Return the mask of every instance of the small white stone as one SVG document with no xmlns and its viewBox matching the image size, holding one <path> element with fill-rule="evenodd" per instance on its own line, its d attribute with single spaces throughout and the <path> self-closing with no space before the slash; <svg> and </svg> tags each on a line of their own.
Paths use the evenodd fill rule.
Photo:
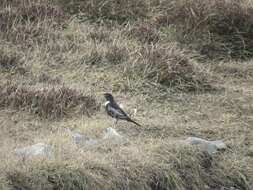
<svg viewBox="0 0 253 190">
<path fill-rule="evenodd" d="M 134 118 L 135 117 L 137 113 L 137 109 L 134 109 L 133 114 Z"/>
</svg>

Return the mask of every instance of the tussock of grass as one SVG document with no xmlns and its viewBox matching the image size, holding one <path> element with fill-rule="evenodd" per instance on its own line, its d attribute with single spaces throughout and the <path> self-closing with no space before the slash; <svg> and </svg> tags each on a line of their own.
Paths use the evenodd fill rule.
<svg viewBox="0 0 253 190">
<path fill-rule="evenodd" d="M 20 58 L 17 54 L 16 52 L 8 51 L 4 49 L 1 49 L 0 52 L 0 66 L 1 70 L 10 71 L 13 69 L 14 69 L 22 64 L 20 60 Z"/>
<path fill-rule="evenodd" d="M 74 1 L 62 0 L 54 0 L 59 4 L 66 10 L 71 13 L 78 13 L 83 12 L 86 16 L 94 18 L 98 18 L 114 20 L 121 22 L 138 18 L 139 17 L 144 17 L 148 14 L 149 6 L 148 1 L 138 0 L 132 1 L 134 0 L 111 0 L 107 1 L 99 0 L 78 0 Z"/>
<path fill-rule="evenodd" d="M 9 47 L 5 44 L 2 44 L 1 47 L 2 48 L 0 51 L 0 71 L 2 72 L 16 74 L 26 75 L 27 71 L 28 71 L 27 68 L 24 67 L 24 63 L 23 56 L 21 56 L 20 52 L 18 52 L 16 48 Z"/>
<path fill-rule="evenodd" d="M 61 7 L 56 6 L 51 3 L 39 3 L 36 1 L 7 1 L 1 6 L 0 17 L 0 37 L 8 41 L 20 44 L 27 44 L 31 46 L 33 40 L 36 40 L 36 42 L 46 41 L 52 34 L 48 33 L 49 28 L 59 27 L 65 23 L 68 17 L 60 8 Z"/>
<path fill-rule="evenodd" d="M 38 82 L 42 83 L 45 82 L 43 83 L 56 84 L 60 84 L 61 82 L 60 78 L 58 77 L 54 77 L 54 78 L 45 73 L 41 73 L 38 77 Z"/>
<path fill-rule="evenodd" d="M 158 33 L 158 31 L 156 27 L 150 23 L 146 22 L 142 22 L 135 24 L 128 33 L 130 36 L 134 37 L 140 41 L 140 42 L 145 43 L 151 44 L 152 43 L 156 43 L 158 42 L 160 37 Z"/>
<path fill-rule="evenodd" d="M 89 38 L 93 40 L 94 40 L 95 44 L 97 41 L 98 43 L 105 42 L 109 42 L 110 40 L 110 35 L 108 31 L 104 31 L 104 28 L 94 28 L 94 30 L 90 32 L 89 33 L 87 36 L 88 40 Z"/>
<path fill-rule="evenodd" d="M 15 29 L 16 24 L 24 24 L 28 22 L 31 24 L 34 23 L 46 22 L 51 23 L 61 23 L 65 21 L 66 17 L 66 16 L 62 10 L 58 7 L 51 5 L 53 4 L 42 3 L 38 3 L 35 1 L 21 1 L 21 2 L 14 4 L 16 3 L 7 3 L 2 5 L 3 8 L 1 9 L 0 16 L 0 30 L 4 32 L 9 32 L 10 29 Z"/>
<path fill-rule="evenodd" d="M 192 91 L 206 91 L 214 89 L 211 84 L 209 71 L 205 68 L 204 68 L 182 50 L 180 50 L 178 46 L 174 44 L 166 44 L 166 47 L 158 46 L 153 46 L 150 48 L 143 49 L 142 53 L 140 58 L 134 66 L 135 67 L 128 70 L 133 75 L 140 76 L 152 82 L 158 83 L 164 86 L 171 87 L 187 92 Z"/>
<path fill-rule="evenodd" d="M 253 22 L 253 8 L 244 1 L 239 1 L 233 0 L 229 1 L 223 0 L 222 1 L 218 0 L 196 0 L 184 0 L 180 1 L 164 1 L 159 7 L 161 14 L 156 21 L 160 25 L 169 25 L 173 24 L 178 30 L 178 41 L 191 45 L 194 45 L 196 49 L 200 50 L 201 53 L 209 56 L 215 59 L 215 56 L 219 56 L 223 58 L 229 57 L 236 58 L 241 58 L 252 57 L 253 54 L 252 49 L 252 40 L 253 32 L 252 28 Z"/>
<path fill-rule="evenodd" d="M 100 46 L 96 46 L 86 52 L 86 56 L 85 54 L 81 59 L 81 63 L 84 63 L 88 65 L 104 66 L 107 65 L 118 65 L 127 62 L 129 55 L 125 46 L 120 45 L 118 41 L 117 44 L 106 43 L 104 44 L 100 44 Z"/>
<path fill-rule="evenodd" d="M 128 57 L 128 55 L 126 51 L 123 47 L 119 47 L 115 45 L 110 45 L 112 46 L 108 47 L 106 52 L 105 53 L 105 58 L 106 62 L 110 63 L 108 64 L 112 64 L 114 65 L 122 63 L 125 59 L 126 61 Z"/>
<path fill-rule="evenodd" d="M 39 43 L 47 41 L 48 37 L 49 36 L 53 36 L 47 31 L 46 27 L 39 24 L 38 25 L 34 24 L 30 24 L 26 23 L 27 24 L 19 24 L 15 26 L 15 29 L 11 29 L 7 32 L 0 34 L 6 41 L 24 47 L 32 47 L 34 43 Z"/>
<path fill-rule="evenodd" d="M 46 89 L 38 90 L 30 89 L 27 87 L 20 86 L 13 84 L 7 83 L 1 86 L 0 97 L 0 105 L 3 109 L 9 107 L 20 110 L 27 110 L 44 118 L 60 118 L 65 116 L 76 110 L 75 114 L 76 113 L 80 112 L 88 115 L 94 113 L 94 111 L 98 109 L 98 105 L 94 97 L 83 95 L 82 93 L 75 90 L 64 87 L 57 89 L 54 88 L 50 89 Z"/>
<path fill-rule="evenodd" d="M 216 72 L 224 76 L 224 77 L 239 78 L 243 78 L 248 79 L 253 78 L 253 67 L 251 62 L 240 63 L 238 62 L 234 62 L 227 64 L 228 63 L 223 63 L 217 64 L 213 66 L 214 68 L 213 67 L 214 72 Z"/>
<path fill-rule="evenodd" d="M 85 56 L 84 61 L 85 59 L 85 64 L 90 65 L 101 65 L 103 58 L 103 56 L 95 49 L 91 51 L 90 51 L 88 55 Z"/>
</svg>

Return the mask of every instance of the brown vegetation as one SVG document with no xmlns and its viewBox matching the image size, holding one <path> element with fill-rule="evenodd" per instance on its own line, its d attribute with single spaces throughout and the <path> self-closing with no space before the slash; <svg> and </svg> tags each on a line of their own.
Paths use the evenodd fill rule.
<svg viewBox="0 0 253 190">
<path fill-rule="evenodd" d="M 252 28 L 253 20 L 253 7 L 245 1 L 230 0 L 228 1 L 224 0 L 220 1 L 204 0 L 205 1 L 197 0 L 184 0 L 182 1 L 165 1 L 159 6 L 162 16 L 157 17 L 157 24 L 164 26 L 169 25 L 174 25 L 178 31 L 178 40 L 184 43 L 195 46 L 200 52 L 213 58 L 216 56 L 220 56 L 222 58 L 243 58 L 252 57 L 252 42 L 253 32 Z"/>
<path fill-rule="evenodd" d="M 130 72 L 136 72 L 136 75 L 142 76 L 146 79 L 152 82 L 158 83 L 165 86 L 170 87 L 174 87 L 179 90 L 186 91 L 203 91 L 214 90 L 211 84 L 211 76 L 207 69 L 202 67 L 194 59 L 189 56 L 175 44 L 167 44 L 167 47 L 157 46 L 159 47 L 154 46 L 150 48 L 144 49 L 137 63 L 134 68 L 131 68 Z"/>
<path fill-rule="evenodd" d="M 13 42 L 18 45 L 26 46 L 31 47 L 34 42 L 33 41 L 37 42 L 46 41 L 48 37 L 53 36 L 48 31 L 49 28 L 54 27 L 59 27 L 63 25 L 68 17 L 58 6 L 53 5 L 46 2 L 42 3 L 35 0 L 31 1 L 25 1 L 6 1 L 1 5 L 2 7 L 0 13 L 0 37 L 4 38 L 5 40 Z"/>
<path fill-rule="evenodd" d="M 213 160 L 208 154 L 201 153 L 196 149 L 164 142 L 153 147 L 151 142 L 146 144 L 140 143 L 138 148 L 136 147 L 140 152 L 137 157 L 132 157 L 135 153 L 129 148 L 124 147 L 119 150 L 123 154 L 119 155 L 115 150 L 105 153 L 106 159 L 99 159 L 102 153 L 94 153 L 92 158 L 84 154 L 79 155 L 74 152 L 75 160 L 71 165 L 59 160 L 58 162 L 54 161 L 47 167 L 43 167 L 39 161 L 31 164 L 25 163 L 29 170 L 25 173 L 19 168 L 9 172 L 7 178 L 11 186 L 20 189 L 30 188 L 33 189 L 89 189 L 93 188 L 98 189 L 125 189 L 123 188 L 135 189 L 143 188 L 148 190 L 159 189 L 173 189 L 177 190 L 196 189 L 205 189 L 205 184 L 214 189 L 220 188 L 233 187 L 240 189 L 247 189 L 248 187 L 243 178 L 243 174 L 230 171 L 216 170 L 220 167 L 216 160 Z M 222 181 L 211 173 L 215 171 L 218 176 L 222 176 Z M 142 147 L 146 152 L 140 151 Z M 235 164 L 232 160 L 229 164 Z M 86 160 L 84 163 L 83 158 Z M 92 154 L 90 152 L 86 154 Z M 236 182 L 232 181 L 236 179 Z"/>
<path fill-rule="evenodd" d="M 91 18 L 100 18 L 118 21 L 123 22 L 128 20 L 146 16 L 148 12 L 147 11 L 149 10 L 149 6 L 148 1 L 138 0 L 134 1 L 130 0 L 124 1 L 126 0 L 113 0 L 109 1 L 97 0 L 94 1 L 90 0 L 78 0 L 74 1 L 62 0 L 55 0 L 56 3 L 61 5 L 64 9 L 73 14 L 82 12 L 85 16 L 87 16 Z"/>
<path fill-rule="evenodd" d="M 169 1 L 143 0 L 70 0 L 4 0 L 0 5 L 0 132 L 0 189 L 136 189 L 159 190 L 173 189 L 180 190 L 194 190 L 227 189 L 250 190 L 253 184 L 252 155 L 253 150 L 252 135 L 253 92 L 252 41 L 253 10 L 251 1 L 243 0 L 173 0 Z M 120 103 L 123 102 L 125 111 L 131 114 L 136 109 L 135 119 L 143 125 L 139 128 L 125 122 L 117 122 L 116 130 L 129 140 L 126 145 L 107 145 L 85 151 L 75 145 L 72 136 L 75 131 L 97 137 L 105 129 L 112 126 L 113 120 L 100 111 L 100 101 L 104 92 L 112 92 Z M 227 150 L 211 156 L 195 147 L 186 146 L 180 143 L 188 136 L 195 136 L 211 140 L 223 140 L 228 146 Z M 11 150 L 43 141 L 53 146 L 54 151 L 52 160 L 47 159 L 19 157 Z M 245 63 L 241 59 L 250 59 Z"/>
<path fill-rule="evenodd" d="M 160 37 L 158 33 L 158 31 L 155 25 L 151 25 L 153 24 L 146 22 L 142 22 L 134 25 L 129 32 L 129 35 L 134 37 L 138 39 L 140 42 L 145 43 L 151 44 L 152 43 L 156 43 L 158 42 Z"/>
<path fill-rule="evenodd" d="M 11 107 L 20 110 L 27 110 L 33 113 L 37 114 L 41 117 L 48 118 L 60 118 L 74 111 L 77 106 L 79 106 L 79 112 L 81 111 L 86 114 L 89 115 L 98 109 L 97 101 L 91 96 L 86 96 L 79 92 L 75 90 L 64 87 L 57 89 L 49 89 L 35 90 L 9 83 L 6 83 L 0 87 L 1 91 L 0 92 L 0 107 L 5 108 Z"/>
<path fill-rule="evenodd" d="M 9 52 L 6 50 L 1 49 L 0 52 L 0 66 L 1 70 L 9 71 L 21 65 L 22 64 L 19 57 L 16 52 L 11 52 L 11 51 Z"/>
</svg>

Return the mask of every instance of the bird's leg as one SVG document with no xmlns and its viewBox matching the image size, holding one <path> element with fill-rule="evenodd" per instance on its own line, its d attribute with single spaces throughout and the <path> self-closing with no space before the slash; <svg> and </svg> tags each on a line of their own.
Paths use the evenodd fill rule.
<svg viewBox="0 0 253 190">
<path fill-rule="evenodd" d="M 114 123 L 115 127 L 117 124 L 118 120 L 117 117 Z"/>
</svg>

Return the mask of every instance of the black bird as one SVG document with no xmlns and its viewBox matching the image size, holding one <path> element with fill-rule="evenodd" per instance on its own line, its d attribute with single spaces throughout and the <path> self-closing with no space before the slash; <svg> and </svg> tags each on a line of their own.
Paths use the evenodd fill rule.
<svg viewBox="0 0 253 190">
<path fill-rule="evenodd" d="M 131 122 L 139 126 L 141 126 L 141 125 L 131 119 L 118 105 L 115 101 L 113 97 L 110 93 L 105 93 L 104 96 L 107 101 L 105 103 L 105 109 L 108 115 L 116 119 L 116 124 L 119 119 L 129 121 L 127 122 Z"/>
</svg>

